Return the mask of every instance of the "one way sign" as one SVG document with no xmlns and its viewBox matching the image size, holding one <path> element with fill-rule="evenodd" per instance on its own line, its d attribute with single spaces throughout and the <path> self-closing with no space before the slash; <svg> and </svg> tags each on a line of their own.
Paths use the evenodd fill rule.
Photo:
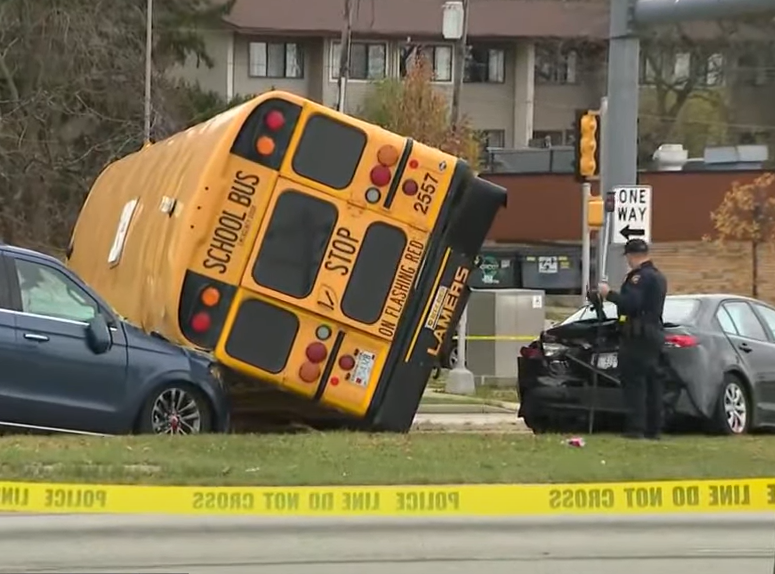
<svg viewBox="0 0 775 574">
<path fill-rule="evenodd" d="M 633 238 L 639 238 L 651 243 L 651 237 L 652 186 L 622 186 L 613 188 L 616 198 L 614 215 L 613 243 L 622 244 Z"/>
</svg>

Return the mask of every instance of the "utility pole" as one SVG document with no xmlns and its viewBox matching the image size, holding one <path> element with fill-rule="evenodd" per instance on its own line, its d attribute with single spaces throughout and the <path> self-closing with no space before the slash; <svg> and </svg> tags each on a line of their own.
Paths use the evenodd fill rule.
<svg viewBox="0 0 775 574">
<path fill-rule="evenodd" d="M 468 23 L 469 19 L 469 6 L 470 0 L 462 0 L 463 8 L 463 14 L 462 33 L 455 43 L 452 102 L 451 107 L 451 122 L 453 127 L 457 127 L 460 120 L 460 105 L 462 88 L 464 81 L 467 56 Z"/>
<path fill-rule="evenodd" d="M 336 110 L 345 113 L 346 92 L 349 75 L 352 28 L 352 0 L 344 0 L 343 27 L 340 42 L 339 74 L 338 91 L 338 96 Z"/>
<path fill-rule="evenodd" d="M 147 0 L 146 17 L 146 37 L 145 72 L 144 123 L 144 137 L 145 145 L 151 144 L 151 123 L 152 69 L 153 31 L 153 0 Z"/>
</svg>

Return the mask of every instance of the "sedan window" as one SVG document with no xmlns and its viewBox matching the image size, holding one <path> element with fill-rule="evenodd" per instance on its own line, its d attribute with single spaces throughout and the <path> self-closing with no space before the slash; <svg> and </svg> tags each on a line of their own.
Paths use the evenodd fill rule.
<svg viewBox="0 0 775 574">
<path fill-rule="evenodd" d="M 79 286 L 66 276 L 52 268 L 25 260 L 17 259 L 15 263 L 18 277 L 22 302 L 22 311 L 26 313 L 61 319 L 84 322 L 88 321 L 97 315 L 97 305 Z"/>
<path fill-rule="evenodd" d="M 723 306 L 727 311 L 733 322 L 737 331 L 741 336 L 756 340 L 767 341 L 768 339 L 763 327 L 750 305 L 743 301 L 738 301 L 724 303 Z"/>
<path fill-rule="evenodd" d="M 718 310 L 716 314 L 716 318 L 724 333 L 732 335 L 738 335 L 740 334 L 735 326 L 735 324 L 725 307 L 721 306 Z"/>
<path fill-rule="evenodd" d="M 769 330 L 771 335 L 775 338 L 775 310 L 769 307 L 763 305 L 755 304 L 755 308 L 763 319 Z"/>
</svg>

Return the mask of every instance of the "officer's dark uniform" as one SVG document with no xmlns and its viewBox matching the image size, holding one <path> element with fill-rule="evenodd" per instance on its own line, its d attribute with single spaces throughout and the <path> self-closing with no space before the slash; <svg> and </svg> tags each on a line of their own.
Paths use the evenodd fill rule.
<svg viewBox="0 0 775 574">
<path fill-rule="evenodd" d="M 619 352 L 619 363 L 626 406 L 628 410 L 627 434 L 631 436 L 645 436 L 655 438 L 659 436 L 663 422 L 663 385 L 658 371 L 660 355 L 664 340 L 662 316 L 667 289 L 667 279 L 649 260 L 629 272 L 619 292 L 611 291 L 606 298 L 617 305 L 622 337 Z M 625 254 L 648 253 L 648 245 L 642 239 L 631 239 L 624 247 Z"/>
</svg>

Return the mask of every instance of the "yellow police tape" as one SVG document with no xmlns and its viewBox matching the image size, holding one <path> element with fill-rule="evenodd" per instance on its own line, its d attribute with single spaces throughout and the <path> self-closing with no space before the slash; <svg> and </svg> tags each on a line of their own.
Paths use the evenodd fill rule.
<svg viewBox="0 0 775 574">
<path fill-rule="evenodd" d="M 624 514 L 674 512 L 775 511 L 775 478 L 767 479 L 543 485 L 360 486 L 356 487 L 182 487 L 25 483 L 0 483 L 0 511 L 59 513 L 138 513 L 291 516 L 450 516 L 458 515 L 519 516 L 565 514 Z"/>
</svg>

